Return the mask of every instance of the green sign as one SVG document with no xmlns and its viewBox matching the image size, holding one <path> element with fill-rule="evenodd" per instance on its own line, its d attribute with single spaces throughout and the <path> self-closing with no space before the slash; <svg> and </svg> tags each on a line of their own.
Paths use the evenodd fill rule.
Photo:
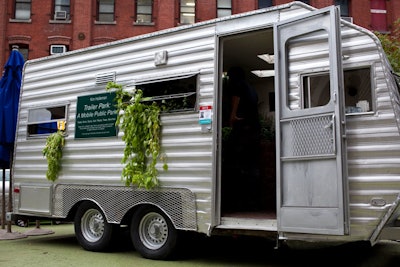
<svg viewBox="0 0 400 267">
<path fill-rule="evenodd" d="M 77 102 L 77 108 L 75 128 L 75 138 L 82 138 L 105 137 L 116 136 L 117 133 L 115 124 L 117 116 L 117 111 L 114 100 L 116 95 L 114 91 L 109 93 L 105 93 L 78 97 Z"/>
</svg>

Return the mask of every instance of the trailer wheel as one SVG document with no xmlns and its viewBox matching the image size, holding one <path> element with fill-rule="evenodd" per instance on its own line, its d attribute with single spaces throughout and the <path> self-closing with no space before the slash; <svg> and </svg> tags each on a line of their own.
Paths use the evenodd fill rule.
<svg viewBox="0 0 400 267">
<path fill-rule="evenodd" d="M 98 206 L 91 202 L 83 202 L 79 207 L 75 216 L 74 224 L 75 232 L 76 237 L 81 246 L 85 249 L 91 251 L 103 251 L 107 249 L 110 245 L 112 240 L 113 230 L 113 225 L 107 222 L 103 213 Z"/>
<path fill-rule="evenodd" d="M 130 230 L 132 242 L 136 250 L 145 258 L 157 260 L 163 260 L 171 257 L 176 248 L 178 236 L 177 231 L 167 216 L 157 208 L 149 206 L 142 207 L 133 215 Z"/>
</svg>

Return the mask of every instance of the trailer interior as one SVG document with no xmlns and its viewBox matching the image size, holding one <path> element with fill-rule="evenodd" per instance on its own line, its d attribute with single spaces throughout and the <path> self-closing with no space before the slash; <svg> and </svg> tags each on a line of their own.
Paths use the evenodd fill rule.
<svg viewBox="0 0 400 267">
<path fill-rule="evenodd" d="M 275 111 L 273 47 L 273 29 L 269 28 L 250 32 L 246 32 L 221 38 L 220 42 L 222 54 L 222 99 L 222 113 L 221 140 L 222 144 L 221 161 L 221 216 L 226 217 L 259 217 L 272 219 L 276 218 L 276 204 L 275 131 Z M 230 137 L 232 129 L 228 122 L 231 105 L 231 96 L 227 85 L 229 77 L 227 77 L 228 70 L 233 67 L 241 67 L 245 73 L 245 78 L 256 91 L 258 96 L 258 107 L 261 130 L 258 150 L 252 152 L 246 151 L 241 152 L 236 149 L 237 145 Z M 253 163 L 250 171 L 243 166 L 250 158 Z M 255 155 L 244 155 L 249 152 Z"/>
</svg>

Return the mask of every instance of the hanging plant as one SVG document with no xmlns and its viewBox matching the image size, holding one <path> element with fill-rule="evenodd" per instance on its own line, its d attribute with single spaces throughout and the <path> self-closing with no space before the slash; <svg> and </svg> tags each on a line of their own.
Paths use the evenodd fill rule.
<svg viewBox="0 0 400 267">
<path fill-rule="evenodd" d="M 110 81 L 107 85 L 106 90 L 116 89 L 116 98 L 118 113 L 116 124 L 124 133 L 122 139 L 125 143 L 124 154 L 121 162 L 126 165 L 122 172 L 122 179 L 127 186 L 136 184 L 139 187 L 144 187 L 147 189 L 151 189 L 159 184 L 158 177 L 158 171 L 156 165 L 159 159 L 166 160 L 161 154 L 160 142 L 161 136 L 160 107 L 155 103 L 147 104 L 143 101 L 148 99 L 143 98 L 142 90 L 135 90 L 132 92 L 123 91 L 123 86 Z M 164 161 L 163 169 L 167 170 L 167 165 Z"/>
<path fill-rule="evenodd" d="M 61 169 L 62 150 L 65 144 L 64 132 L 60 130 L 56 132 L 49 135 L 46 140 L 46 144 L 43 150 L 42 149 L 43 155 L 47 158 L 48 168 L 46 174 L 47 179 L 54 182 L 58 177 L 59 172 Z"/>
</svg>

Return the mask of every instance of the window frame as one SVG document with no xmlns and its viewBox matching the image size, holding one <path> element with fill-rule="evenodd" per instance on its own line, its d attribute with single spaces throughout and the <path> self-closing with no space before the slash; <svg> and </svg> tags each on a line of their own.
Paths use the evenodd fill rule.
<svg viewBox="0 0 400 267">
<path fill-rule="evenodd" d="M 198 98 L 198 80 L 199 72 L 192 72 L 175 75 L 171 75 L 163 77 L 149 77 L 136 80 L 132 86 L 137 90 L 139 89 L 143 91 L 143 98 L 145 98 L 144 102 L 148 102 L 149 104 L 155 102 L 161 107 L 163 114 L 167 114 L 187 112 L 195 112 L 197 108 Z M 160 84 L 163 88 L 167 88 L 166 84 L 171 83 L 181 83 L 190 82 L 191 79 L 193 79 L 194 85 L 191 89 L 184 92 L 178 91 L 180 92 L 169 91 L 164 94 L 155 94 L 149 93 L 151 89 L 149 88 L 147 92 L 145 87 L 149 87 L 151 85 Z M 164 107 L 168 107 L 167 101 L 180 101 L 184 102 L 190 98 L 194 98 L 194 101 L 191 101 L 192 105 L 188 107 L 184 107 L 180 109 L 167 109 Z M 174 86 L 172 90 L 179 90 L 178 86 Z"/>
<path fill-rule="evenodd" d="M 15 2 L 14 19 L 19 20 L 30 20 L 31 18 L 32 1 L 30 0 L 16 0 Z M 26 13 L 30 16 L 26 17 L 22 16 L 17 14 L 22 11 L 22 12 L 26 11 Z M 25 9 L 21 8 L 24 6 L 29 7 L 29 9 Z"/>
<path fill-rule="evenodd" d="M 55 17 L 55 13 L 59 11 L 66 11 L 66 19 L 69 20 L 70 16 L 71 4 L 71 0 L 54 0 L 54 4 L 53 13 Z M 62 2 L 67 1 L 68 1 L 68 4 Z M 57 3 L 58 2 L 60 3 Z"/>
<path fill-rule="evenodd" d="M 27 138 L 38 138 L 42 137 L 44 138 L 57 131 L 59 122 L 65 126 L 67 125 L 68 111 L 69 107 L 69 103 L 57 103 L 52 105 L 40 106 L 33 107 L 28 109 L 28 114 L 26 126 L 26 130 Z M 57 128 L 49 128 L 52 130 L 41 132 L 43 133 L 38 133 L 39 129 L 38 130 L 38 125 L 49 124 L 53 124 L 56 123 Z M 35 118 L 33 112 L 36 111 L 46 111 L 50 112 L 51 117 L 49 118 Z M 56 118 L 52 118 L 56 113 L 56 110 L 62 111 L 62 108 L 64 108 L 63 115 L 61 111 L 61 113 L 62 117 L 58 112 L 58 116 Z M 65 133 L 68 128 L 65 128 Z M 40 117 L 43 114 L 39 114 Z M 32 114 L 32 119 L 31 117 Z"/>
<path fill-rule="evenodd" d="M 98 0 L 96 1 L 97 7 L 96 22 L 103 23 L 115 23 L 115 0 Z M 101 11 L 101 9 L 107 6 L 107 2 L 110 7 L 112 2 L 112 12 Z M 112 15 L 112 20 L 106 20 L 103 18 L 101 17 L 108 15 Z"/>
<path fill-rule="evenodd" d="M 196 0 L 180 0 L 179 3 L 179 24 L 183 25 L 188 24 L 194 24 L 196 21 Z M 193 21 L 191 18 L 189 23 L 183 20 L 184 14 L 188 14 L 187 15 L 191 14 L 192 15 L 186 17 L 193 17 Z M 184 5 L 182 4 L 184 3 L 191 4 L 188 2 L 192 2 L 193 6 L 194 7 L 187 7 Z"/>
<path fill-rule="evenodd" d="M 374 99 L 374 91 L 372 79 L 372 66 L 357 66 L 359 67 L 347 68 L 343 69 L 344 75 L 344 98 L 345 112 L 346 116 L 349 115 L 370 114 L 375 112 Z M 305 92 L 308 83 L 304 81 L 311 77 L 318 77 L 325 78 L 329 83 L 329 72 L 322 72 L 305 73 L 301 75 L 301 87 L 299 109 L 309 109 L 316 108 L 322 106 L 329 105 L 330 99 L 325 104 L 319 105 L 311 105 L 312 101 L 312 93 L 309 92 L 311 91 Z M 359 76 L 352 76 L 355 78 L 362 76 L 363 77 L 364 87 L 362 83 L 358 89 L 357 94 L 359 94 L 360 89 L 365 89 L 361 91 L 365 97 L 361 99 L 356 99 L 353 105 L 349 106 L 349 97 L 351 97 L 349 90 L 352 85 L 350 81 L 352 72 L 356 75 L 358 71 Z M 367 101 L 369 107 L 367 111 L 363 111 L 357 104 L 361 101 Z M 366 76 L 368 71 L 369 78 L 368 80 Z M 330 85 L 328 82 L 328 90 Z M 357 85 L 361 83 L 356 83 Z M 308 104 L 306 102 L 307 100 Z"/>
<path fill-rule="evenodd" d="M 154 20 L 153 21 L 154 2 L 153 0 L 135 0 L 135 12 L 136 10 L 135 17 L 135 24 L 152 24 Z M 143 16 L 146 18 L 151 18 L 148 20 L 144 19 L 143 21 L 139 21 L 139 19 L 142 15 Z M 143 10 L 142 8 L 146 9 L 146 7 L 151 11 L 149 12 L 140 11 Z M 145 4 L 147 3 L 142 4 L 138 2 L 142 2 L 141 1 L 146 2 L 150 2 L 150 4 Z"/>
<path fill-rule="evenodd" d="M 217 18 L 228 16 L 232 15 L 232 0 L 221 0 L 217 0 L 217 15 L 216 13 Z M 225 5 L 227 1 L 229 1 L 229 6 L 225 6 Z M 226 14 L 222 14 L 225 13 L 226 11 Z M 222 3 L 223 2 L 225 3 Z"/>
</svg>

